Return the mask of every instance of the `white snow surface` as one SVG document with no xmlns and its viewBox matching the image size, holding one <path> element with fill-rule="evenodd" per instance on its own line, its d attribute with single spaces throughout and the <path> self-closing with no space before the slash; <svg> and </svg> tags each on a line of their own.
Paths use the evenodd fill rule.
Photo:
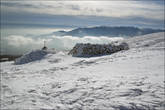
<svg viewBox="0 0 165 110">
<path fill-rule="evenodd" d="M 130 49 L 121 51 L 110 55 L 96 57 L 86 58 L 81 58 L 73 57 L 67 54 L 67 52 L 60 52 L 56 54 L 46 54 L 43 59 L 21 65 L 14 65 L 14 62 L 6 62 L 0 63 L 1 67 L 0 69 L 1 75 L 1 109 L 19 109 L 17 110 L 30 109 L 34 110 L 42 109 L 46 109 L 65 110 L 72 109 L 76 110 L 80 109 L 85 110 L 91 110 L 95 109 L 100 110 L 164 110 L 165 105 L 164 90 L 164 83 L 165 85 L 164 76 L 164 34 L 163 32 L 157 33 L 131 38 L 125 40 L 129 45 Z"/>
</svg>

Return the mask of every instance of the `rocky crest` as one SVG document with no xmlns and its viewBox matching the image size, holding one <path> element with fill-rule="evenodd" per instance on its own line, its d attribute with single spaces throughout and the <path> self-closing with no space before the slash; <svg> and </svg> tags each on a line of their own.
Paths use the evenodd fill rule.
<svg viewBox="0 0 165 110">
<path fill-rule="evenodd" d="M 110 54 L 123 50 L 128 50 L 129 48 L 128 44 L 124 42 L 115 42 L 117 43 L 107 44 L 92 44 L 88 43 L 86 44 L 80 43 L 76 44 L 73 48 L 68 54 L 73 56 L 76 57 L 90 57 L 95 56 L 106 55 Z"/>
</svg>

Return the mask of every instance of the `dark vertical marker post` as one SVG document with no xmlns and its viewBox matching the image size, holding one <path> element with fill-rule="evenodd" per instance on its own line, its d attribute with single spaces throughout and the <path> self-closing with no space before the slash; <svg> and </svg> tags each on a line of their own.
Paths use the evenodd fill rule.
<svg viewBox="0 0 165 110">
<path fill-rule="evenodd" d="M 46 43 L 45 39 L 44 42 L 44 48 L 43 46 L 42 50 L 47 50 Z"/>
</svg>

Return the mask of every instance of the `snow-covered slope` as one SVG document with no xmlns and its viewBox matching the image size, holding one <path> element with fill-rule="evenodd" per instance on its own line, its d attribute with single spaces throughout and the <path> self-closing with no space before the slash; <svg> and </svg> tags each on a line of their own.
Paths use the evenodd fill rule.
<svg viewBox="0 0 165 110">
<path fill-rule="evenodd" d="M 19 58 L 18 58 L 15 60 L 15 64 L 23 64 L 27 63 L 32 62 L 43 59 L 46 54 L 47 56 L 48 52 L 47 51 L 41 50 L 35 50 L 37 51 L 33 51 L 26 54 Z"/>
<path fill-rule="evenodd" d="M 24 64 L 36 61 L 44 59 L 44 57 L 48 54 L 55 54 L 55 51 L 51 50 L 34 50 L 36 51 L 32 51 L 24 55 L 19 58 L 16 59 L 14 63 L 14 64 L 18 65 L 19 64 Z"/>
<path fill-rule="evenodd" d="M 68 54 L 64 52 L 60 52 L 56 54 L 48 54 L 44 56 L 44 59 L 29 63 L 21 65 L 14 65 L 14 62 L 7 62 L 1 63 L 1 108 L 4 109 L 55 109 L 59 110 L 78 109 L 83 109 L 87 110 L 91 109 L 108 110 L 147 110 L 155 110 L 153 109 L 161 110 L 165 107 L 164 96 L 164 33 L 156 33 L 143 36 L 140 36 L 126 40 L 131 48 L 126 51 L 122 51 L 109 55 L 97 57 L 85 58 L 78 58 L 67 55 Z"/>
</svg>

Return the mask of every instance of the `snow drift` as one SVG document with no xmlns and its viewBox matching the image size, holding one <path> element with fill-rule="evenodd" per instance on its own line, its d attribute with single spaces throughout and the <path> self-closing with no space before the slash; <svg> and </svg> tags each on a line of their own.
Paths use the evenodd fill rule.
<svg viewBox="0 0 165 110">
<path fill-rule="evenodd" d="M 48 51 L 40 50 L 34 50 L 36 51 L 32 51 L 15 60 L 15 64 L 23 64 L 28 63 L 34 61 L 41 60 L 43 58 L 45 58 L 43 57 L 49 53 Z"/>
<path fill-rule="evenodd" d="M 105 44 L 93 44 L 87 43 L 85 44 L 81 43 L 77 43 L 74 47 L 69 53 L 70 54 L 73 56 L 78 57 L 89 57 L 103 55 L 111 54 L 122 50 L 126 50 L 130 48 L 129 47 L 127 43 L 123 42 L 115 42 L 117 43 Z"/>
</svg>

